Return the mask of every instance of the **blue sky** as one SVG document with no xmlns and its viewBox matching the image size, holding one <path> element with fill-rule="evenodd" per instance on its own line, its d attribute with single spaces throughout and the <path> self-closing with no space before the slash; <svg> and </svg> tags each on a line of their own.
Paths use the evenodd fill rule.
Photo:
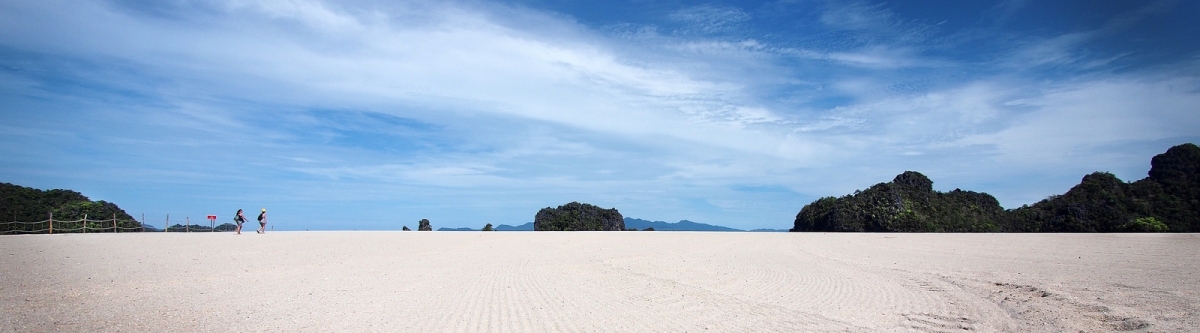
<svg viewBox="0 0 1200 333">
<path fill-rule="evenodd" d="M 0 0 L 0 181 L 44 189 L 65 187 L 117 205 L 150 222 L 218 214 L 223 222 L 238 208 L 268 208 L 277 229 L 397 229 L 428 217 L 436 228 L 529 223 L 538 209 L 576 201 L 617 208 L 627 217 L 672 221 L 683 219 L 740 228 L 789 228 L 799 208 L 820 197 L 844 195 L 914 169 L 928 175 L 938 190 L 965 189 L 990 193 L 1009 209 L 1064 192 L 1090 171 L 1108 171 L 1129 182 L 1145 177 L 1151 157 L 1176 144 L 1200 141 L 1200 3 L 1193 1 L 783 1 L 741 2 L 631 1 L 414 1 L 222 0 L 192 1 Z"/>
</svg>

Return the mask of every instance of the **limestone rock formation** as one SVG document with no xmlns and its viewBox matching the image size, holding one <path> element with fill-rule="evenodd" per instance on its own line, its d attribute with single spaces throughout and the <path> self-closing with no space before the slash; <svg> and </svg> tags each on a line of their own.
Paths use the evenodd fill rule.
<svg viewBox="0 0 1200 333">
<path fill-rule="evenodd" d="M 931 180 L 918 172 L 908 171 L 896 176 L 892 182 L 877 184 L 867 189 L 840 197 L 824 197 L 804 206 L 797 215 L 792 231 L 951 232 L 1145 232 L 1153 231 L 1200 232 L 1200 147 L 1186 142 L 1152 158 L 1148 177 L 1128 184 L 1109 172 L 1097 172 L 1084 176 L 1080 183 L 1061 195 L 1054 195 L 1036 203 L 1009 210 L 1003 209 L 992 195 L 956 189 L 949 192 L 933 191 Z"/>
<path fill-rule="evenodd" d="M 622 215 L 615 209 L 604 209 L 593 205 L 576 202 L 572 202 L 555 208 L 547 207 L 540 210 L 535 216 L 534 231 L 622 231 L 626 229 Z"/>
</svg>

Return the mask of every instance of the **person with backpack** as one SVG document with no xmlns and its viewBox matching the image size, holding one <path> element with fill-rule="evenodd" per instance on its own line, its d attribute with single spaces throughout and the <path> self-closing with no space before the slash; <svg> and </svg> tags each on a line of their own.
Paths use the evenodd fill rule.
<svg viewBox="0 0 1200 333">
<path fill-rule="evenodd" d="M 246 220 L 242 209 L 238 209 L 238 210 L 234 218 L 234 220 L 236 224 L 236 230 L 235 228 L 236 234 L 240 234 L 240 232 L 243 224 Z"/>
<path fill-rule="evenodd" d="M 260 224 L 260 227 L 257 231 L 257 233 L 262 234 L 266 233 L 265 232 L 265 226 L 267 223 L 267 215 L 266 210 L 264 207 L 258 217 L 258 220 Z"/>
</svg>

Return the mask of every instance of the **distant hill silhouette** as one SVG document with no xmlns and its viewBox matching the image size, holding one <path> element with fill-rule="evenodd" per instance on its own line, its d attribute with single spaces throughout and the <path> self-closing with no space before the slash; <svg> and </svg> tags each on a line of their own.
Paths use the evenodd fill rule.
<svg viewBox="0 0 1200 333">
<path fill-rule="evenodd" d="M 534 222 L 530 222 L 523 224 L 515 226 L 501 224 L 494 229 L 497 231 L 534 231 Z"/>
<path fill-rule="evenodd" d="M 746 230 L 749 232 L 787 232 L 790 230 L 786 229 L 777 229 L 762 228 L 758 229 Z"/>
<path fill-rule="evenodd" d="M 478 231 L 481 229 L 473 229 L 468 227 L 452 228 L 444 227 L 442 227 L 437 229 L 437 231 Z"/>
<path fill-rule="evenodd" d="M 626 229 L 634 229 L 643 230 L 648 228 L 652 228 L 656 231 L 742 231 L 742 230 L 721 226 L 700 223 L 684 220 L 675 223 L 671 223 L 660 221 L 651 221 L 626 217 L 624 220 Z"/>
<path fill-rule="evenodd" d="M 992 195 L 956 189 L 949 192 L 940 192 L 932 190 L 932 181 L 918 172 L 908 171 L 896 176 L 891 183 L 879 183 L 867 189 L 837 198 L 829 197 L 821 198 L 803 207 L 797 215 L 792 231 L 941 232 L 1140 232 L 1151 231 L 1200 232 L 1200 147 L 1189 143 L 1173 147 L 1152 159 L 1148 177 L 1132 183 L 1125 183 L 1110 173 L 1097 172 L 1084 176 L 1081 182 L 1062 195 L 1055 195 L 1034 204 L 1011 210 L 1004 210 Z"/>
</svg>

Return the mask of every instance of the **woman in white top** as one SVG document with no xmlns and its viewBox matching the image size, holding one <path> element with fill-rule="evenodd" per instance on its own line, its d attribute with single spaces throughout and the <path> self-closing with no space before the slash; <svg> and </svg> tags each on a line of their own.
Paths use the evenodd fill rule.
<svg viewBox="0 0 1200 333">
<path fill-rule="evenodd" d="M 267 215 L 266 210 L 264 207 L 258 217 L 258 220 L 260 224 L 260 227 L 257 231 L 257 233 L 261 234 L 265 233 L 265 226 L 267 223 Z"/>
</svg>

